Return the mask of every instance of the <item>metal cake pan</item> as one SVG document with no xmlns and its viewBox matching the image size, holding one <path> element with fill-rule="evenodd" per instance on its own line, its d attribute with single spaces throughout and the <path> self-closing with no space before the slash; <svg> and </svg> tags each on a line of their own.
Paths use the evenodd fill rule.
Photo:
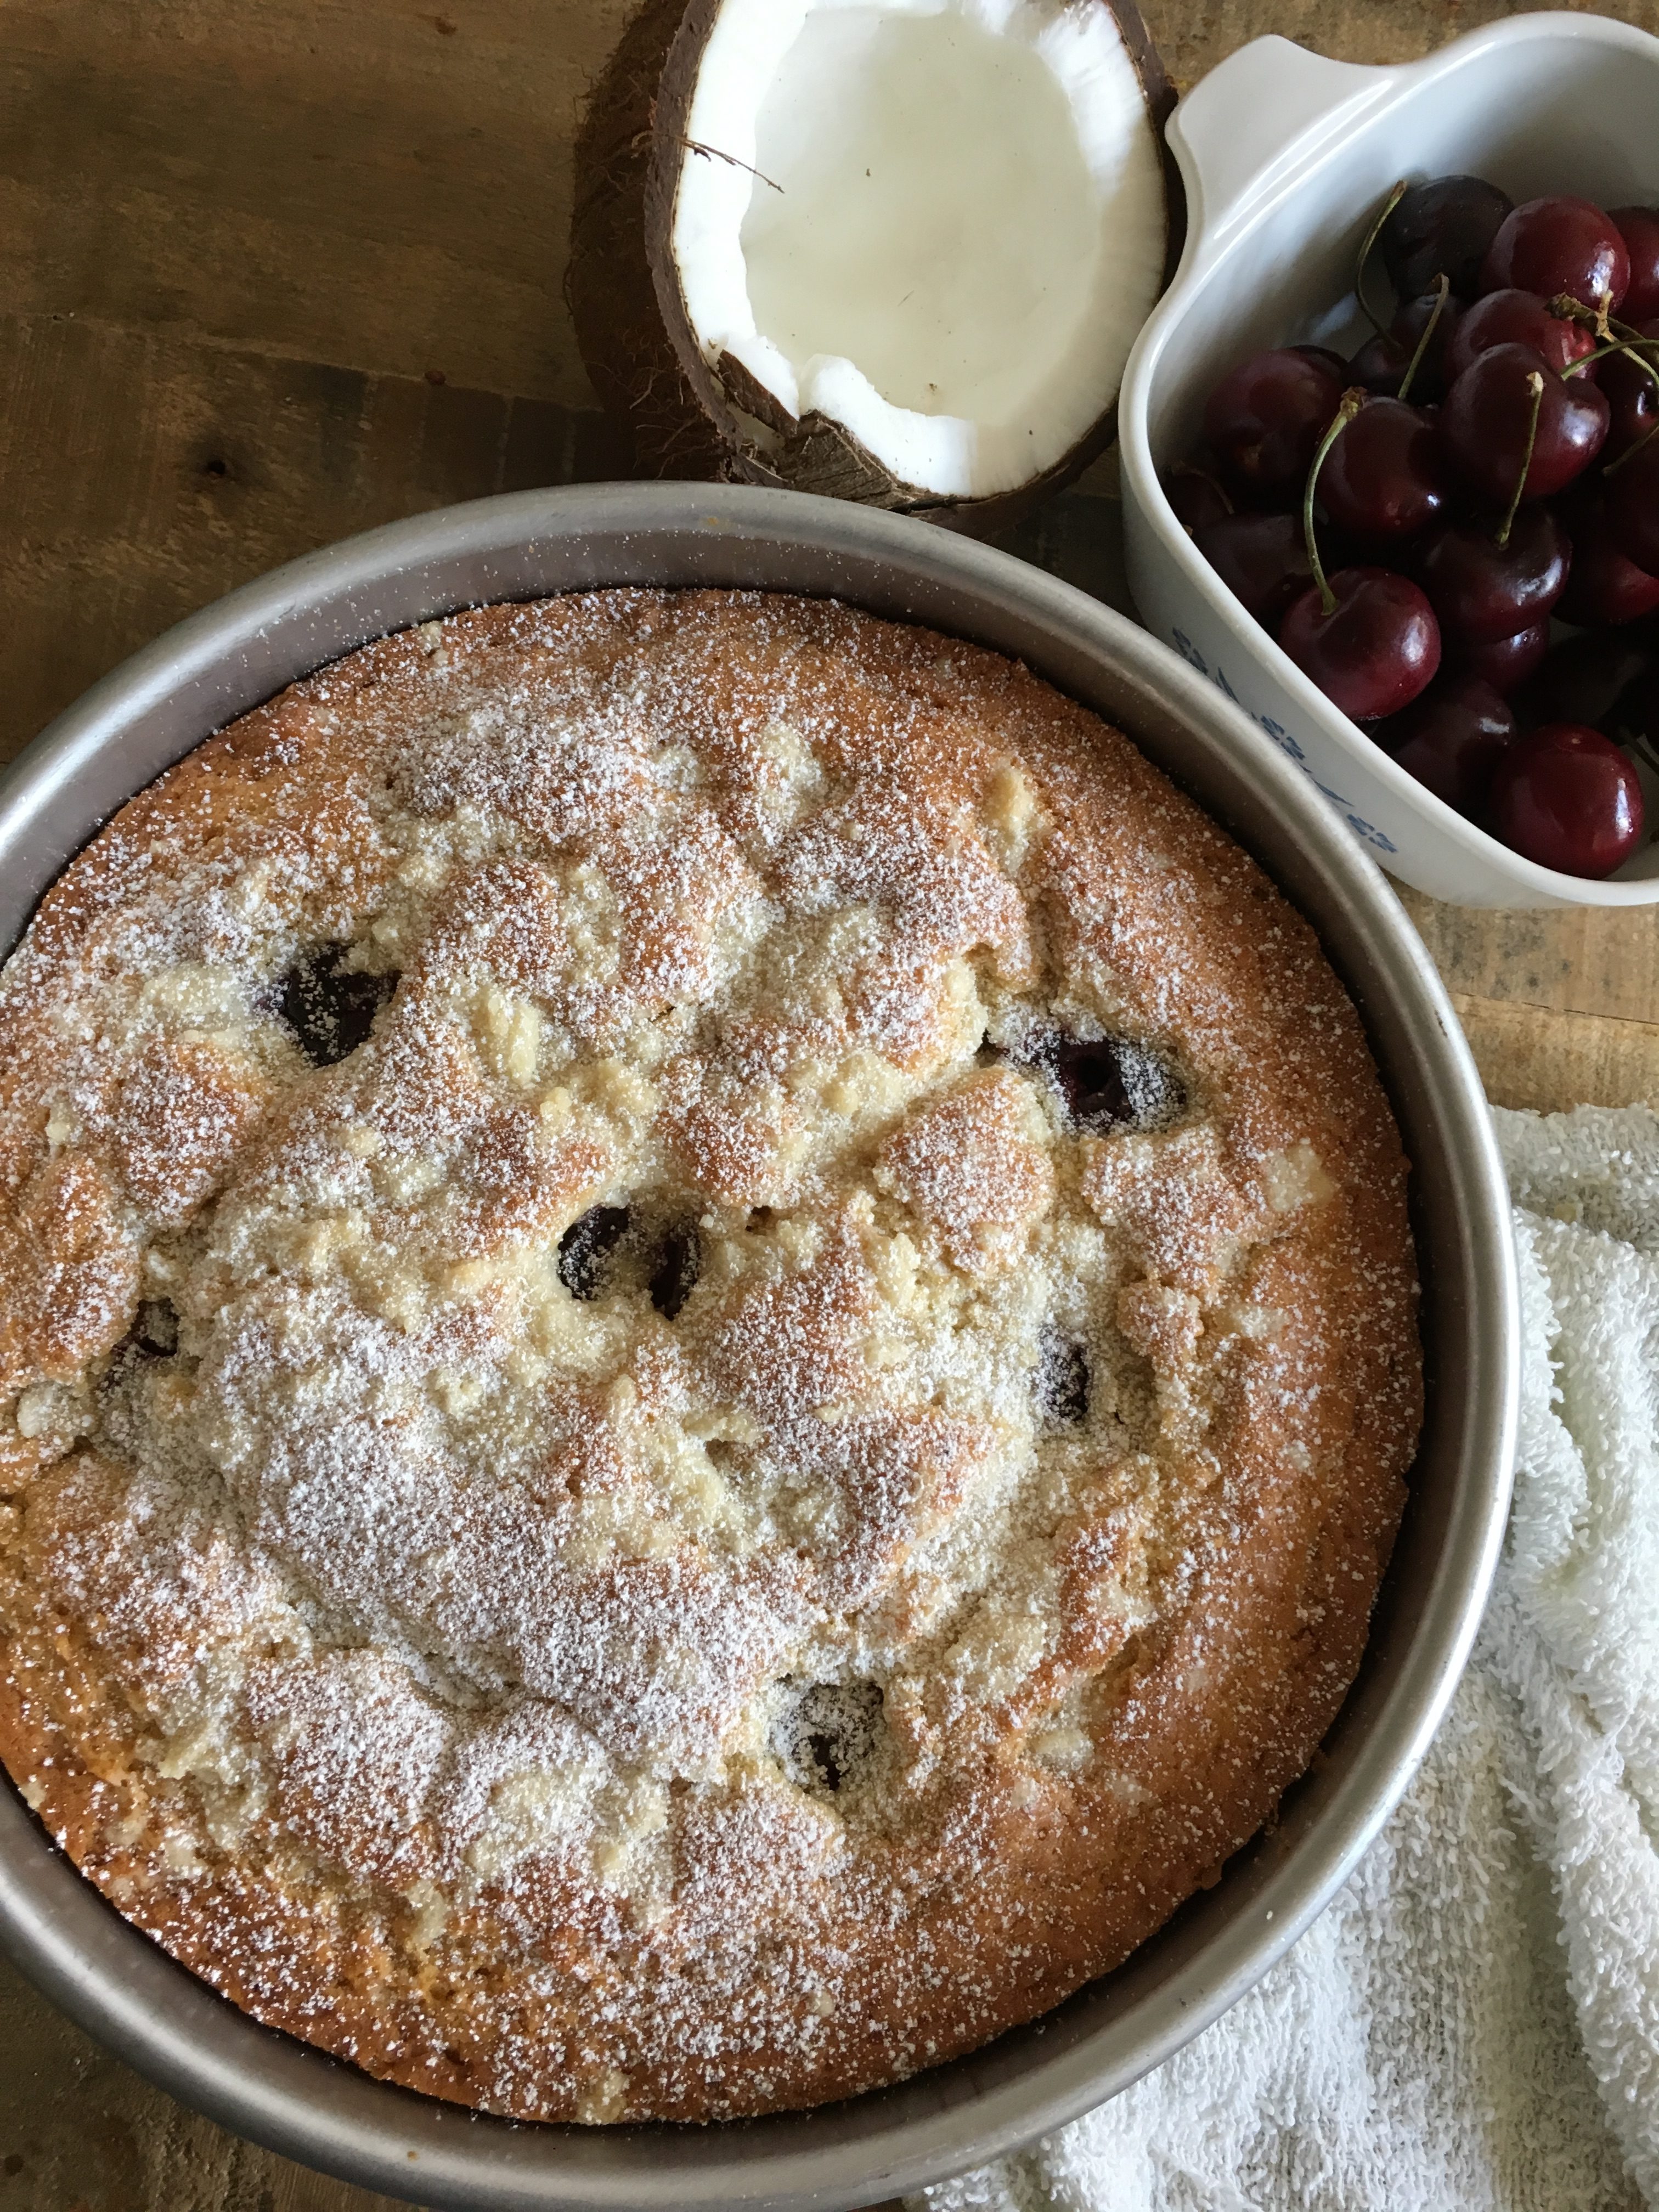
<svg viewBox="0 0 1659 2212">
<path fill-rule="evenodd" d="M 212 732 L 301 675 L 383 633 L 477 603 L 608 584 L 747 586 L 836 597 L 1003 650 L 1129 732 L 1150 757 L 1234 832 L 1314 925 L 1359 1008 L 1412 1157 L 1430 1387 L 1428 1419 L 1405 1519 L 1359 1676 L 1314 1772 L 1286 1795 L 1281 1820 L 1125 1965 L 1032 2026 L 896 2087 L 810 2112 L 704 2127 L 514 2125 L 386 2085 L 241 2015 L 118 1916 L 54 1845 L 13 1789 L 0 1789 L 0 1941 L 41 1990 L 92 2033 L 161 2086 L 240 2134 L 349 2181 L 432 2207 L 623 2212 L 623 2208 L 849 2208 L 890 2197 L 1013 2149 L 1126 2087 L 1216 2018 L 1283 1953 L 1339 1888 L 1407 1784 L 1448 1703 L 1472 1642 L 1500 1543 L 1510 1480 L 1516 1385 L 1516 1291 L 1504 1184 L 1478 1077 L 1435 970 L 1388 884 L 1310 784 L 1239 709 L 1160 643 L 1077 590 L 995 550 L 904 518 L 797 494 L 687 485 L 613 485 L 499 496 L 392 525 L 295 562 L 190 618 L 102 681 L 50 727 L 0 782 L 0 949 L 9 950 L 52 878 L 123 801 Z"/>
</svg>

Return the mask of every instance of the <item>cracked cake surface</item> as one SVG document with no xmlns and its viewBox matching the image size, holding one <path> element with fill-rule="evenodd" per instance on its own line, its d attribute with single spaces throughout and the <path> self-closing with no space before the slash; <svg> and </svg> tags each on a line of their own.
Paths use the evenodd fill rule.
<svg viewBox="0 0 1659 2212">
<path fill-rule="evenodd" d="M 44 1824 L 118 1910 L 246 2011 L 399 2083 L 527 2119 L 723 2118 L 835 2099 L 974 2048 L 1119 1962 L 1259 1828 L 1312 1756 L 1357 1668 L 1419 1425 L 1420 1370 L 1403 1154 L 1352 1008 L 1306 926 L 1235 844 L 1102 721 L 996 654 L 831 604 L 753 593 L 611 590 L 470 611 L 369 645 L 244 717 L 129 803 L 50 891 L 0 983 L 0 1757 Z"/>
</svg>

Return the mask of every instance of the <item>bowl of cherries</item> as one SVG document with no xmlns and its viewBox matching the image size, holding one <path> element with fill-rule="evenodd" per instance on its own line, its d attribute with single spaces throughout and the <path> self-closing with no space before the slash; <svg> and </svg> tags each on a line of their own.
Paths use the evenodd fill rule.
<svg viewBox="0 0 1659 2212">
<path fill-rule="evenodd" d="M 1143 613 L 1305 768 L 1392 872 L 1440 896 L 1486 903 L 1629 902 L 1659 896 L 1659 174 L 1610 205 L 1586 194 L 1569 143 L 1559 179 L 1527 173 L 1489 126 L 1493 173 L 1458 167 L 1397 178 L 1330 223 L 1319 256 L 1325 275 L 1279 304 L 1250 302 L 1231 344 L 1182 289 L 1237 300 L 1252 219 L 1270 223 L 1273 191 L 1196 162 L 1198 249 L 1143 338 L 1126 382 L 1125 495 L 1131 584 Z M 1133 389 L 1164 319 L 1188 325 L 1188 376 L 1161 415 Z M 1298 82 L 1320 124 L 1356 106 L 1362 143 L 1369 114 L 1360 81 L 1390 73 L 1346 70 L 1284 48 L 1331 77 Z M 1541 64 L 1563 18 L 1528 18 L 1459 44 L 1508 59 L 1512 98 L 1517 54 Z M 1573 59 L 1583 76 L 1583 44 L 1640 41 L 1649 105 L 1659 95 L 1659 40 L 1575 16 Z M 1440 90 L 1443 145 L 1449 89 L 1470 100 L 1478 87 L 1454 49 L 1399 75 Z M 1207 80 L 1185 128 L 1202 140 Z M 1352 257 L 1333 283 L 1333 239 Z M 1295 134 L 1279 170 L 1297 175 Z M 1633 175 L 1604 161 L 1597 182 Z M 1206 224 L 1206 192 L 1226 218 Z"/>
<path fill-rule="evenodd" d="M 1351 360 L 1317 344 L 1264 349 L 1218 379 L 1206 403 L 1203 444 L 1164 481 L 1171 507 L 1211 566 L 1322 692 L 1429 789 L 1530 861 L 1587 878 L 1607 877 L 1646 842 L 1649 827 L 1636 758 L 1659 743 L 1644 724 L 1659 705 L 1659 664 L 1635 698 L 1607 699 L 1597 666 L 1607 648 L 1583 634 L 1647 624 L 1659 610 L 1659 208 L 1601 209 L 1573 195 L 1543 196 L 1518 206 L 1484 179 L 1455 175 L 1394 188 L 1368 237 L 1353 289 L 1374 332 Z M 1375 245 L 1401 303 L 1386 323 L 1368 303 L 1364 277 Z M 1553 618 L 1584 626 L 1551 647 Z"/>
</svg>

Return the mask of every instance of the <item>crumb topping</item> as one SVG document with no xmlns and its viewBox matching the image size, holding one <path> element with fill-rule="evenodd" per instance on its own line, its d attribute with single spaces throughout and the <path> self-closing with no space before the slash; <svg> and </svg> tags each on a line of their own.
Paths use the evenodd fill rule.
<svg viewBox="0 0 1659 2212">
<path fill-rule="evenodd" d="M 587 2120 L 720 2117 L 842 2096 L 973 2046 L 1116 1962 L 1256 1827 L 1313 1750 L 1355 1668 L 1416 1431 L 1419 1385 L 1402 1158 L 1352 1009 L 1306 929 L 1242 854 L 1110 730 L 997 656 L 829 605 L 747 594 L 609 591 L 461 615 L 370 646 L 250 714 L 131 803 L 58 883 L 0 976 L 0 1753 L 32 1803 L 118 1905 L 246 2008 L 389 2077 L 504 2113 Z"/>
</svg>

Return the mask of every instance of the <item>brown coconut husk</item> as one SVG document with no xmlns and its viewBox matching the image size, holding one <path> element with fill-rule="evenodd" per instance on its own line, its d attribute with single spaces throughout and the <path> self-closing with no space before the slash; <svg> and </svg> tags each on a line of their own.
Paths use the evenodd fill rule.
<svg viewBox="0 0 1659 2212">
<path fill-rule="evenodd" d="M 670 246 L 675 195 L 689 141 L 685 125 L 702 56 L 720 0 L 646 0 L 593 89 L 575 147 L 576 192 L 565 293 L 585 364 L 603 405 L 631 437 L 637 470 L 646 475 L 794 489 L 902 512 L 983 537 L 1010 528 L 1106 451 L 1116 435 L 1115 400 L 1068 453 L 1040 476 L 1004 494 L 951 500 L 897 479 L 844 427 L 816 410 L 795 419 L 729 355 L 708 362 L 692 333 Z M 1162 134 L 1176 96 L 1133 0 L 1088 0 L 1110 9 L 1135 68 L 1164 156 L 1167 222 L 1164 283 L 1171 278 L 1185 240 L 1185 194 Z M 776 445 L 763 447 L 755 424 L 775 433 Z"/>
</svg>

